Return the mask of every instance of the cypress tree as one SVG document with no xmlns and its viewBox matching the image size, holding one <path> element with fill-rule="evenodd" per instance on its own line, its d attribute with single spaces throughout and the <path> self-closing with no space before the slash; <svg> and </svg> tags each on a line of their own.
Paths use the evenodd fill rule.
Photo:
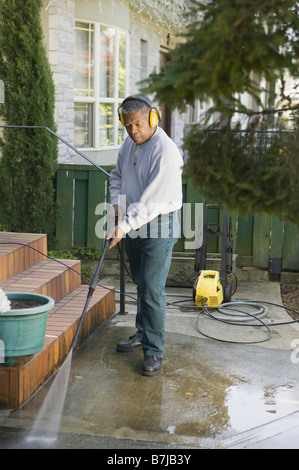
<svg viewBox="0 0 299 470">
<path fill-rule="evenodd" d="M 6 125 L 29 126 L 45 126 L 55 131 L 54 116 L 54 86 L 44 44 L 40 17 L 42 4 L 42 0 L 0 0 L 0 77 L 5 83 L 5 104 L 0 105 L 0 118 Z M 23 232 L 46 233 L 51 237 L 54 233 L 55 219 L 55 204 L 53 180 L 57 167 L 57 141 L 46 129 L 6 129 L 3 132 L 1 143 L 0 176 L 0 205 L 1 223 L 10 231 Z"/>
</svg>

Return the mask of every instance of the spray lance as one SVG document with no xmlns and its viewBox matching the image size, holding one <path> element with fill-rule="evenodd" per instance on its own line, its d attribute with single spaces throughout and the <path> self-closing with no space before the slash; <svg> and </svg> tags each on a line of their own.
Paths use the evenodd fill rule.
<svg viewBox="0 0 299 470">
<path fill-rule="evenodd" d="M 110 178 L 110 174 L 104 169 L 80 151 L 77 149 L 64 139 L 49 128 L 45 126 L 25 125 L 0 125 L 0 128 L 15 129 L 36 129 L 45 130 L 50 133 L 59 140 L 66 145 L 75 152 L 86 160 L 103 173 Z M 120 313 L 125 315 L 125 267 L 123 262 L 120 265 Z M 0 101 L 1 99 L 1 79 L 0 81 Z M 121 246 L 120 251 L 123 249 Z"/>
<path fill-rule="evenodd" d="M 103 261 L 110 242 L 110 240 L 105 239 L 105 241 L 102 255 L 100 259 L 98 267 L 91 282 L 89 289 L 88 295 L 86 301 L 80 320 L 79 324 L 71 345 L 71 350 L 73 350 L 76 344 L 78 338 L 79 332 L 83 322 L 87 309 L 89 303 L 97 284 L 100 270 Z M 93 161 L 84 154 L 77 149 L 64 139 L 49 128 L 45 126 L 25 125 L 5 125 L 1 124 L 0 128 L 15 129 L 43 129 L 47 131 L 74 151 L 98 169 L 107 176 L 109 177 L 110 175 L 107 171 Z M 124 295 L 125 290 L 124 271 L 124 267 L 121 262 L 121 296 L 120 300 L 121 304 L 121 313 L 124 313 Z M 1 79 L 0 81 L 0 101 L 1 99 Z M 117 225 L 117 217 L 115 217 L 115 225 Z"/>
<path fill-rule="evenodd" d="M 83 323 L 87 310 L 90 301 L 95 290 L 96 289 L 100 272 L 105 256 L 111 240 L 106 238 L 105 239 L 104 244 L 103 251 L 101 256 L 96 270 L 90 283 L 88 293 L 83 310 L 81 316 L 78 326 L 70 347 L 71 351 L 75 348 L 78 338 L 79 333 Z M 115 217 L 115 226 L 116 226 L 118 222 L 118 218 L 116 215 Z"/>
</svg>

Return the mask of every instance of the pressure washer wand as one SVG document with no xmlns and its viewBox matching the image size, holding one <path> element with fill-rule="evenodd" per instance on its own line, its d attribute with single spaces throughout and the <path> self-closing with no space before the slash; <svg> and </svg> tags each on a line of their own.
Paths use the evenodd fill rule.
<svg viewBox="0 0 299 470">
<path fill-rule="evenodd" d="M 90 284 L 88 293 L 82 314 L 80 319 L 79 324 L 73 339 L 70 347 L 72 351 L 74 349 L 77 342 L 78 337 L 87 309 L 92 296 L 97 286 L 99 275 L 101 268 L 105 255 L 110 243 L 110 239 L 105 239 L 103 250 L 102 254 L 99 261 L 98 266 L 95 272 Z"/>
</svg>

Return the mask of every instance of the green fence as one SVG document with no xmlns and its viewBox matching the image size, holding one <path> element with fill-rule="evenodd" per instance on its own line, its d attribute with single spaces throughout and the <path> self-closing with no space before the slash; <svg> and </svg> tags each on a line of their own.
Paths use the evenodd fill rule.
<svg viewBox="0 0 299 470">
<path fill-rule="evenodd" d="M 103 215 L 95 212 L 98 205 L 109 201 L 107 176 L 92 166 L 60 165 L 57 175 L 57 199 L 60 209 L 60 216 L 57 222 L 56 236 L 58 249 L 69 249 L 73 246 L 81 246 L 101 250 L 103 245 L 103 239 L 97 237 L 95 230 L 96 224 Z M 237 256 L 237 267 L 250 266 L 268 269 L 272 262 L 280 264 L 283 271 L 299 271 L 299 228 L 292 224 L 283 222 L 276 217 L 265 214 L 250 214 L 246 218 L 234 212 L 227 214 L 232 217 L 232 228 L 234 244 L 234 252 Z M 198 222 L 195 218 L 195 210 L 196 204 L 203 205 L 212 201 L 205 201 L 199 189 L 195 188 L 188 181 L 184 180 L 183 188 L 184 204 L 190 203 L 192 214 L 191 229 L 194 230 Z M 221 240 L 217 237 L 209 237 L 207 248 L 208 253 L 221 253 Z M 191 241 L 185 237 L 185 231 L 181 229 L 181 237 L 175 247 L 175 251 L 180 252 L 188 251 L 193 252 L 194 248 L 188 248 L 187 242 Z M 218 222 L 222 220 L 222 209 L 216 209 L 210 213 L 211 222 Z M 184 218 L 184 208 L 179 215 L 183 224 Z M 108 167 L 105 171 L 111 171 Z"/>
<path fill-rule="evenodd" d="M 103 244 L 103 240 L 97 237 L 95 231 L 95 226 L 99 219 L 99 215 L 96 214 L 96 207 L 107 200 L 108 183 L 106 175 L 92 166 L 61 165 L 57 171 L 56 186 L 56 197 L 59 212 L 56 229 L 57 249 L 69 249 L 73 246 L 77 246 L 102 249 Z"/>
</svg>

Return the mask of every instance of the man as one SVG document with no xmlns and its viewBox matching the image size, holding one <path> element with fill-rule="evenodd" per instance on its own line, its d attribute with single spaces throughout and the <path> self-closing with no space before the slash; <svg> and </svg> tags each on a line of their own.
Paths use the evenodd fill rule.
<svg viewBox="0 0 299 470">
<path fill-rule="evenodd" d="M 179 230 L 177 212 L 182 206 L 182 184 L 181 177 L 183 162 L 181 155 L 176 145 L 158 125 L 160 117 L 157 109 L 153 107 L 147 98 L 133 95 L 125 99 L 119 109 L 119 118 L 127 130 L 128 136 L 120 148 L 116 168 L 111 172 L 110 183 L 110 200 L 118 217 L 117 225 L 107 238 L 112 238 L 109 249 L 116 245 L 123 237 L 134 283 L 137 285 L 137 305 L 136 324 L 137 332 L 127 340 L 121 341 L 117 346 L 117 352 L 127 352 L 142 349 L 144 354 L 143 374 L 149 376 L 159 374 L 162 369 L 162 360 L 164 353 L 166 306 L 165 286 L 170 265 L 173 247 L 177 240 Z"/>
</svg>

